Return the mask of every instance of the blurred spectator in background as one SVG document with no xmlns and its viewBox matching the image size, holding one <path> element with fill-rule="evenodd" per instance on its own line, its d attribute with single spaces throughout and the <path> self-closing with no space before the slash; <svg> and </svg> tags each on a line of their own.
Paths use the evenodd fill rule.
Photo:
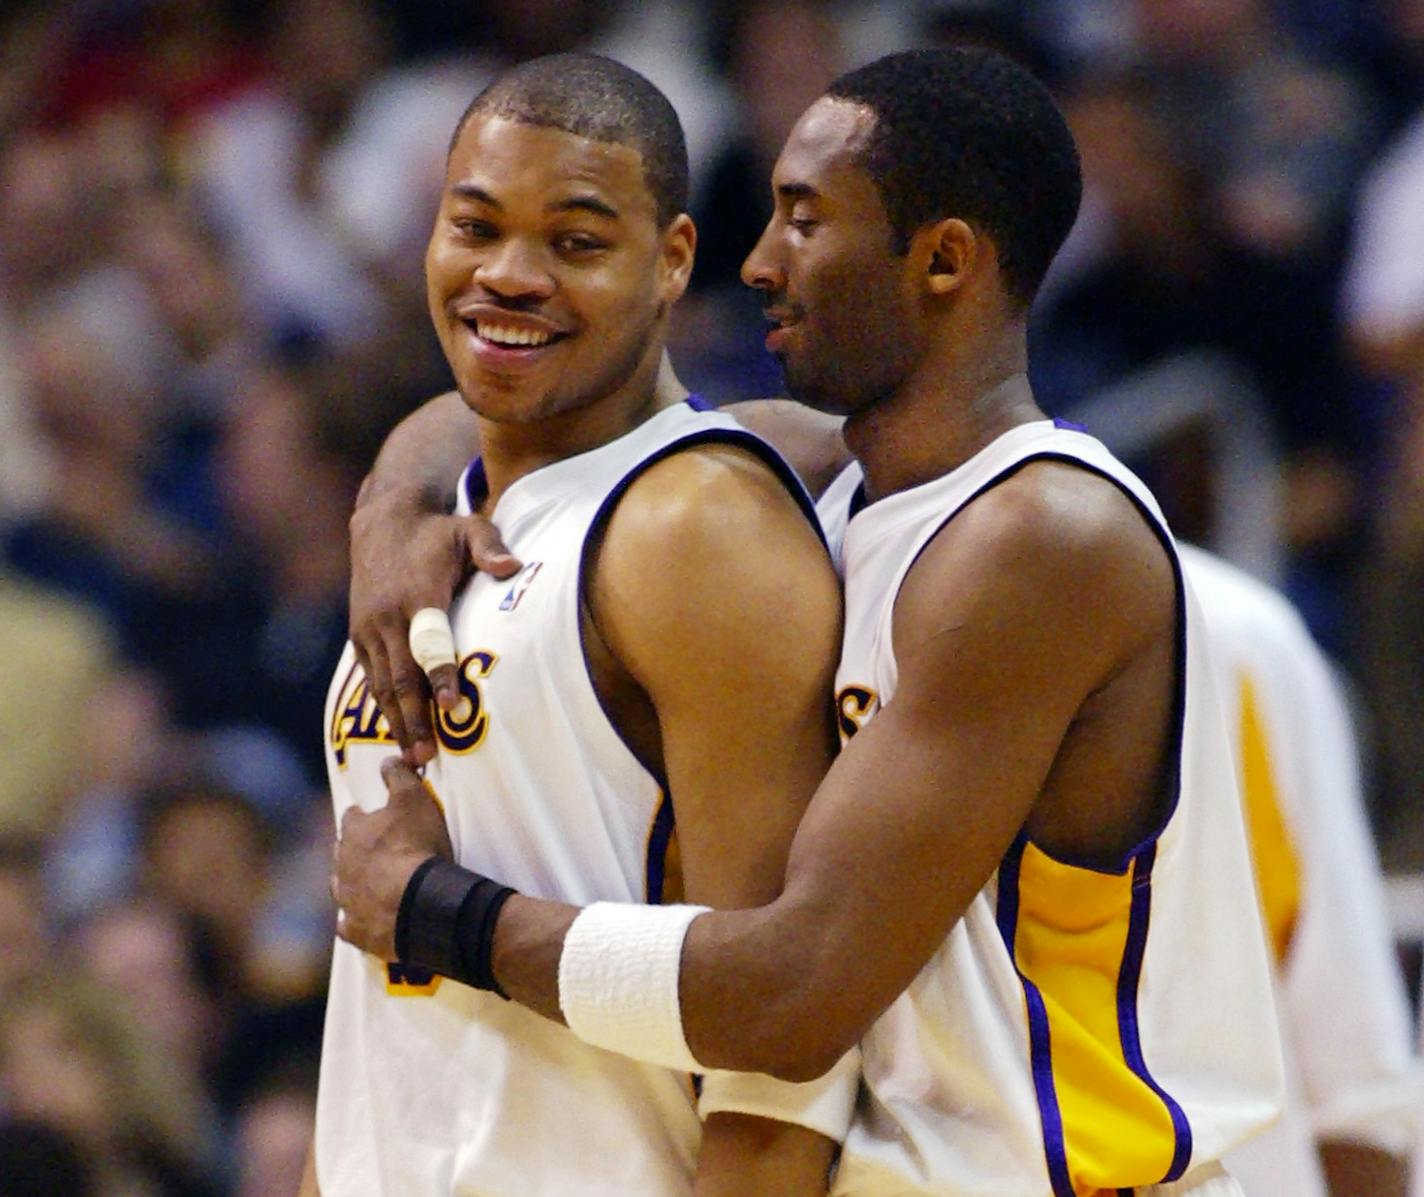
<svg viewBox="0 0 1424 1197">
<path fill-rule="evenodd" d="M 712 159 L 694 213 L 701 236 L 693 286 L 703 290 L 730 289 L 740 296 L 746 291 L 740 280 L 741 265 L 758 240 L 772 211 L 769 181 L 776 158 L 795 120 L 841 71 L 843 59 L 838 27 L 829 6 L 809 0 L 747 0 L 721 5 L 714 20 L 714 54 L 723 67 L 736 100 L 739 130 Z"/>
<path fill-rule="evenodd" d="M 0 1003 L 29 976 L 42 968 L 51 941 L 40 904 L 35 897 L 40 892 L 42 852 L 38 842 L 7 833 L 0 837 L 0 943 L 5 944 L 5 951 L 0 954 Z"/>
<path fill-rule="evenodd" d="M 274 1194 L 296 1194 L 299 1189 L 316 1114 L 315 1104 L 317 1068 L 314 1060 L 299 1060 L 283 1065 L 261 1079 L 241 1112 L 235 1136 L 236 1155 L 240 1162 L 235 1197 L 269 1197 Z"/>
<path fill-rule="evenodd" d="M 225 1028 L 222 995 L 223 978 L 211 934 L 175 904 L 154 894 L 103 906 L 80 924 L 69 940 L 71 950 L 88 977 L 122 998 L 156 1052 L 186 1075 L 210 1078 Z"/>
<path fill-rule="evenodd" d="M 209 1062 L 213 1093 L 225 1117 L 233 1118 L 262 1073 L 319 1038 L 323 1005 L 320 985 L 330 942 L 330 920 L 324 920 L 320 938 L 292 941 L 278 902 L 278 863 L 272 828 L 253 806 L 237 794 L 207 783 L 195 782 L 160 789 L 146 796 L 140 811 L 141 889 L 170 905 L 199 929 L 199 944 L 211 945 L 211 967 L 220 981 L 219 1016 L 223 1033 Z"/>
<path fill-rule="evenodd" d="M 845 64 L 833 7 L 813 0 L 740 0 L 715 6 L 710 32 L 713 57 L 725 76 L 736 105 L 736 130 L 713 156 L 702 183 L 694 191 L 693 213 L 699 230 L 698 252 L 690 291 L 676 308 L 670 344 L 683 377 L 694 388 L 722 400 L 776 393 L 780 387 L 779 369 L 760 346 L 766 332 L 760 298 L 740 282 L 741 265 L 763 231 L 772 209 L 771 170 L 794 121 L 842 70 Z"/>
<path fill-rule="evenodd" d="M 245 578 L 256 589 L 249 623 L 216 630 L 222 644 L 213 644 L 209 662 L 222 658 L 222 667 L 192 680 L 191 692 L 209 706 L 209 722 L 263 724 L 278 731 L 299 754 L 312 787 L 321 786 L 325 776 L 320 735 L 313 734 L 325 698 L 328 672 L 346 639 L 347 522 L 359 486 L 390 420 L 410 410 L 427 385 L 423 375 L 405 370 L 397 345 L 373 335 L 362 352 L 315 361 L 310 368 L 268 368 L 247 378 L 243 403 L 229 414 L 217 455 L 223 500 L 246 561 Z"/>
<path fill-rule="evenodd" d="M 1332 48 L 1317 45 L 1308 56 L 1276 20 L 1266 0 L 1133 0 L 1131 13 L 1141 54 L 1180 154 L 1211 181 L 1211 206 L 1233 240 L 1272 256 L 1289 257 L 1325 250 L 1324 238 L 1340 225 L 1351 185 L 1374 142 L 1367 99 L 1354 79 L 1323 56 Z"/>
<path fill-rule="evenodd" d="M 0 1119 L 0 1197 L 51 1197 L 55 1194 L 63 1194 L 67 1197 L 96 1197 L 92 1171 L 84 1154 L 73 1138 L 49 1123 L 36 1119 Z"/>
<path fill-rule="evenodd" d="M 78 712 L 89 707 L 114 653 L 108 629 L 90 608 L 9 574 L 0 565 L 0 654 L 6 682 L 0 702 L 0 839 L 20 833 L 41 836 L 51 831 L 70 788 L 80 780 L 85 760 L 70 749 Z"/>
<path fill-rule="evenodd" d="M 233 245 L 241 284 L 254 309 L 267 312 L 288 336 L 314 335 L 333 342 L 354 342 L 377 323 L 381 300 L 359 237 L 367 227 L 350 208 L 364 193 L 352 185 L 350 160 L 360 149 L 359 101 L 390 61 L 390 43 L 376 9 L 361 0 L 296 0 L 278 7 L 269 47 L 272 72 L 266 84 L 217 109 L 193 130 L 187 166 Z M 399 165 L 387 162 L 384 168 L 399 179 Z M 385 233 L 378 221 L 369 234 Z"/>
<path fill-rule="evenodd" d="M 94 1174 L 96 1197 L 202 1197 L 217 1190 L 203 1178 L 212 1165 L 201 1157 L 201 1138 L 194 1120 L 196 1079 L 156 1055 L 110 992 L 56 974 L 52 969 L 33 975 L 12 990 L 0 1011 L 0 1086 L 8 1118 L 42 1120 L 73 1139 Z"/>
<path fill-rule="evenodd" d="M 1423 107 L 1368 174 L 1363 189 L 1343 298 L 1350 344 L 1363 371 L 1381 387 L 1384 429 L 1379 457 L 1379 497 L 1372 554 L 1358 596 L 1363 617 L 1362 664 L 1377 723 L 1380 777 L 1388 808 L 1389 855 L 1424 860 L 1424 666 L 1424 492 L 1424 111 Z"/>
</svg>

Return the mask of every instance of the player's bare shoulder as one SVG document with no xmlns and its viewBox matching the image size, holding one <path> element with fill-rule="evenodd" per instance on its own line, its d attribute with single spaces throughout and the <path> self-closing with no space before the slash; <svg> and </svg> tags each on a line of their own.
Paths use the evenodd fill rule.
<svg viewBox="0 0 1424 1197">
<path fill-rule="evenodd" d="M 759 545 L 747 539 L 770 534 L 817 541 L 813 525 L 782 477 L 757 453 L 730 443 L 709 442 L 685 448 L 662 459 L 645 469 L 628 488 L 607 521 L 600 555 L 634 553 L 671 567 L 675 555 L 678 567 L 691 567 L 700 554 L 756 553 Z"/>
<path fill-rule="evenodd" d="M 732 444 L 712 442 L 688 447 L 648 466 L 632 483 L 607 520 L 585 576 L 585 595 L 595 621 L 617 654 L 622 643 L 633 657 L 632 641 L 685 645 L 692 639 L 715 641 L 719 631 L 775 611 L 796 624 L 799 611 L 825 611 L 816 621 L 838 628 L 839 588 L 829 556 L 813 521 L 813 514 L 794 497 L 787 482 L 758 453 Z"/>
<path fill-rule="evenodd" d="M 1001 607 L 1004 614 L 1052 628 L 1056 636 L 1086 636 L 1107 658 L 1120 662 L 1171 635 L 1175 617 L 1175 579 L 1169 553 L 1154 526 L 1122 488 L 1097 473 L 1066 462 L 1037 459 L 967 504 L 931 541 L 907 579 L 897 609 L 910 618 L 944 604 L 947 594 L 952 605 Z"/>
</svg>

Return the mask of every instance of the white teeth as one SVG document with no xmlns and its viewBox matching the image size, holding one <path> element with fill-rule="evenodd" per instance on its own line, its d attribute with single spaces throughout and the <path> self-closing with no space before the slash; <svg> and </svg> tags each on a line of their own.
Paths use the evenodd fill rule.
<svg viewBox="0 0 1424 1197">
<path fill-rule="evenodd" d="M 514 328 L 477 321 L 477 331 L 479 336 L 494 343 L 509 346 L 541 346 L 547 344 L 551 338 L 548 332 Z"/>
</svg>

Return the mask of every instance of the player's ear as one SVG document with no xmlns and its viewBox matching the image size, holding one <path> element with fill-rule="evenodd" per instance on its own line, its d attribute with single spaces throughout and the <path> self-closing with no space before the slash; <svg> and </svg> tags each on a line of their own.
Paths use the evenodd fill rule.
<svg viewBox="0 0 1424 1197">
<path fill-rule="evenodd" d="M 684 213 L 676 216 L 662 232 L 660 240 L 660 297 L 665 305 L 669 305 L 681 298 L 689 283 L 696 251 L 697 231 L 691 217 Z"/>
<path fill-rule="evenodd" d="M 925 226 L 916 237 L 916 241 L 921 243 L 926 261 L 925 284 L 932 295 L 945 295 L 959 289 L 974 266 L 982 247 L 975 231 L 967 222 L 958 218 L 948 218 Z"/>
</svg>

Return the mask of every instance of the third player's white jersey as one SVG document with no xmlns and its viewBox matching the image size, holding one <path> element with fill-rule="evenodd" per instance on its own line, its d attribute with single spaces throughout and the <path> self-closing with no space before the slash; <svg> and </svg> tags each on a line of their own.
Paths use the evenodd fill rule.
<svg viewBox="0 0 1424 1197">
<path fill-rule="evenodd" d="M 1379 867 L 1364 810 L 1359 767 L 1348 708 L 1331 666 L 1286 598 L 1219 558 L 1184 544 L 1181 559 L 1204 614 L 1240 779 L 1257 882 L 1276 963 L 1289 1081 L 1285 1118 L 1227 1159 L 1250 1193 L 1288 1192 L 1294 1197 L 1324 1197 L 1326 1189 L 1316 1149 L 1316 1136 L 1362 1142 L 1404 1156 L 1424 1115 L 1424 1097 L 1411 1048 L 1408 1003 L 1391 936 Z"/>
<path fill-rule="evenodd" d="M 442 802 L 457 861 L 531 895 L 570 902 L 660 902 L 674 813 L 661 785 L 633 756 L 605 715 L 586 668 L 581 639 L 580 579 L 589 534 L 636 474 L 663 455 L 703 441 L 740 444 L 766 455 L 765 446 L 722 416 L 679 403 L 608 445 L 527 474 L 503 494 L 491 516 L 524 568 L 509 581 L 478 574 L 457 599 L 452 614 L 465 706 L 438 719 L 439 754 L 425 775 Z M 585 1046 L 565 1028 L 498 997 L 441 979 L 401 973 L 339 941 L 333 965 L 318 1104 L 316 1158 L 322 1197 L 675 1197 L 689 1192 L 700 1130 L 690 1077 Z M 395 750 L 349 646 L 336 675 L 327 710 L 328 760 L 338 819 L 349 803 L 370 809 L 386 802 L 378 764 Z M 478 463 L 461 483 L 461 512 L 469 511 L 483 485 Z"/>
<path fill-rule="evenodd" d="M 1188 1176 L 1273 1119 L 1280 1103 L 1281 1068 L 1266 955 L 1225 729 L 1202 641 L 1200 618 L 1158 508 L 1141 483 L 1090 436 L 1045 420 L 1009 431 L 949 475 L 854 511 L 858 466 L 833 485 L 819 508 L 846 580 L 846 632 L 837 685 L 841 731 L 849 736 L 893 699 L 898 678 L 891 615 L 903 579 L 923 547 L 966 503 L 1035 458 L 1072 462 L 1112 480 L 1132 500 L 1171 554 L 1179 580 L 1176 798 L 1163 827 L 1110 870 L 1053 859 L 1022 834 L 941 948 L 863 1039 L 866 1094 L 845 1146 L 835 1191 L 846 1197 L 1058 1197 L 1122 1191 Z"/>
</svg>

